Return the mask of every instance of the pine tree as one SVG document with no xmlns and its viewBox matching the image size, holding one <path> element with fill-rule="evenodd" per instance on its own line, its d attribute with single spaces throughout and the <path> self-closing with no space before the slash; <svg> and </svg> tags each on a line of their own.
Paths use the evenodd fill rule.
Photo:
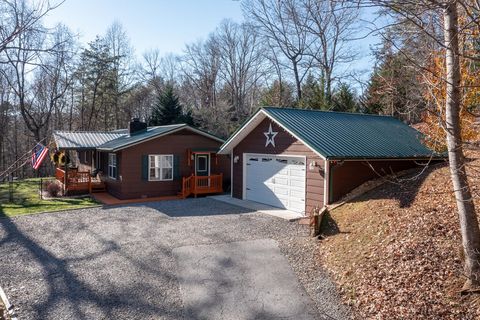
<svg viewBox="0 0 480 320">
<path fill-rule="evenodd" d="M 342 83 L 336 91 L 333 96 L 332 101 L 332 111 L 351 112 L 355 112 L 359 111 L 358 103 L 355 94 L 351 88 L 348 84 Z"/>
<path fill-rule="evenodd" d="M 182 105 L 179 103 L 179 99 L 174 92 L 172 85 L 167 85 L 161 94 L 159 95 L 158 100 L 154 107 L 149 123 L 149 125 L 153 126 L 175 124 L 181 123 L 185 123 L 193 125 L 193 118 L 190 111 L 185 113 L 184 114 Z"/>
<path fill-rule="evenodd" d="M 298 102 L 298 106 L 301 108 L 311 109 L 328 110 L 328 107 L 326 98 L 324 82 L 323 77 L 321 77 L 320 82 L 316 80 L 313 74 L 309 73 L 306 78 L 305 82 L 302 86 L 302 99 Z"/>
<path fill-rule="evenodd" d="M 288 107 L 292 107 L 295 105 L 294 90 L 292 84 L 286 82 L 282 82 L 275 80 L 270 86 L 263 91 L 259 104 L 262 106 L 271 106 Z"/>
</svg>

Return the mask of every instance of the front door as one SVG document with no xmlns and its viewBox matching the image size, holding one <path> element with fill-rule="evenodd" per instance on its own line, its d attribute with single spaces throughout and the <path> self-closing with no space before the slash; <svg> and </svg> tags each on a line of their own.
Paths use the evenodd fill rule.
<svg viewBox="0 0 480 320">
<path fill-rule="evenodd" d="M 195 157 L 195 175 L 198 176 L 209 176 L 210 174 L 210 154 L 196 154 Z"/>
</svg>

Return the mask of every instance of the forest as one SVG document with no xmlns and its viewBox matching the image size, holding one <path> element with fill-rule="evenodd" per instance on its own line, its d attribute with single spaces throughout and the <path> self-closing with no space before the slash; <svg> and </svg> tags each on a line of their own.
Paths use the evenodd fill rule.
<svg viewBox="0 0 480 320">
<path fill-rule="evenodd" d="M 411 124 L 421 123 L 429 134 L 429 143 L 439 149 L 445 148 L 441 107 L 445 95 L 443 30 L 440 5 L 411 1 L 385 1 L 245 0 L 241 2 L 245 22 L 225 20 L 211 33 L 194 43 L 186 43 L 182 55 L 165 54 L 155 49 L 141 53 L 136 53 L 121 22 L 114 21 L 107 30 L 85 45 L 81 44 L 77 35 L 64 24 L 46 28 L 43 17 L 63 4 L 48 1 L 0 0 L 0 173 L 40 142 L 49 146 L 53 130 L 87 131 L 92 130 L 107 131 L 126 127 L 131 118 L 138 117 L 152 125 L 187 122 L 225 138 L 262 105 L 391 115 Z M 480 97 L 477 73 L 479 62 L 478 58 L 480 47 L 478 15 L 478 1 L 460 1 L 460 46 L 465 55 L 461 62 L 464 95 L 462 114 L 464 136 L 468 139 L 474 136 L 473 124 Z M 371 48 L 375 60 L 373 69 L 361 72 L 353 67 L 361 57 L 357 43 L 373 32 L 381 40 Z M 33 175 L 32 169 L 25 165 L 14 172 L 15 176 L 24 177 Z M 365 20 L 367 11 L 372 21 Z M 395 4 L 402 4 L 400 11 Z"/>
</svg>

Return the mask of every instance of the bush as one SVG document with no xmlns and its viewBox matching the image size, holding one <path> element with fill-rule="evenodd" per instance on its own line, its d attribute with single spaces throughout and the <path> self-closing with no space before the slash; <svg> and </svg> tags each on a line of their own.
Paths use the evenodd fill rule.
<svg viewBox="0 0 480 320">
<path fill-rule="evenodd" d="M 60 185 L 57 181 L 46 181 L 44 184 L 45 187 L 46 185 L 46 189 L 49 196 L 54 197 L 58 197 L 62 189 Z"/>
<path fill-rule="evenodd" d="M 44 180 L 42 184 L 42 190 L 48 190 L 48 186 L 53 182 L 55 181 L 49 180 Z"/>
</svg>

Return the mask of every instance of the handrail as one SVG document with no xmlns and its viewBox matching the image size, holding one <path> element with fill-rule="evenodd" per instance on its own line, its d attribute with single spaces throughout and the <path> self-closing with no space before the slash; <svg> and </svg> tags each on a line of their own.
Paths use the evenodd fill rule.
<svg viewBox="0 0 480 320">
<path fill-rule="evenodd" d="M 191 194 L 193 189 L 192 186 L 192 182 L 194 177 L 192 174 L 191 176 L 182 178 L 182 198 L 186 198 L 187 197 Z"/>
<path fill-rule="evenodd" d="M 223 179 L 223 174 L 214 175 L 206 176 L 196 176 L 192 174 L 191 176 L 185 177 L 182 178 L 182 189 L 181 194 L 182 198 L 185 198 L 192 194 L 196 197 L 198 194 L 219 193 L 223 192 L 223 185 L 222 187 Z"/>
<path fill-rule="evenodd" d="M 57 167 L 55 173 L 55 178 L 60 181 L 63 182 L 64 177 L 65 175 L 65 171 Z"/>
<path fill-rule="evenodd" d="M 90 193 L 92 189 L 91 176 L 90 172 L 86 171 L 67 171 L 67 179 L 65 179 L 65 171 L 60 168 L 56 168 L 55 176 L 57 180 L 58 180 L 62 183 L 66 183 L 65 188 L 66 191 L 71 190 L 80 190 L 87 189 Z"/>
</svg>

